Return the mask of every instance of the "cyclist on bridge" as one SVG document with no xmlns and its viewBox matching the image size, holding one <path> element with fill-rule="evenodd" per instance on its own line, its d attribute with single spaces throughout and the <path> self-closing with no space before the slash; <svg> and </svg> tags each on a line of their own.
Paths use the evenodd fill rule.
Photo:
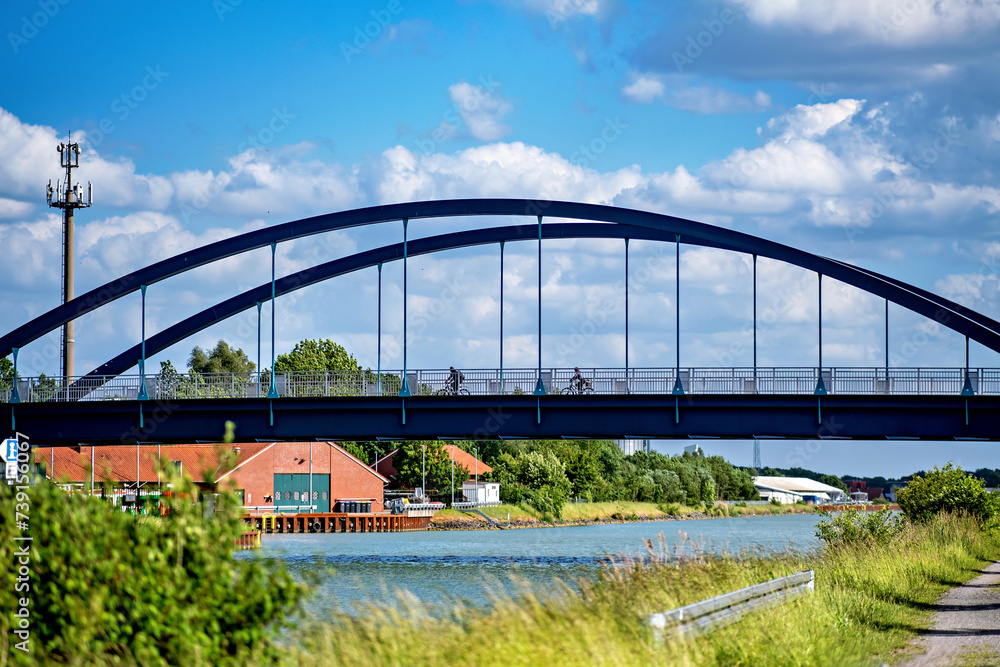
<svg viewBox="0 0 1000 667">
<path fill-rule="evenodd" d="M 450 366 L 449 375 L 449 384 L 452 392 L 457 394 L 460 385 L 465 379 L 463 374 L 453 366 Z"/>
<path fill-rule="evenodd" d="M 586 380 L 580 371 L 579 367 L 574 367 L 574 374 L 571 379 L 571 385 L 577 392 L 582 393 L 585 386 L 589 386 L 590 382 Z"/>
</svg>

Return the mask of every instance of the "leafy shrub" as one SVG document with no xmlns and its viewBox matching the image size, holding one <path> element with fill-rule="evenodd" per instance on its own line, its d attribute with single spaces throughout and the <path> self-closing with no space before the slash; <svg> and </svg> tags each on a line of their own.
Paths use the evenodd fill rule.
<svg viewBox="0 0 1000 667">
<path fill-rule="evenodd" d="M 904 529 L 905 523 L 902 516 L 894 513 L 886 507 L 876 512 L 849 510 L 838 513 L 822 512 L 827 517 L 816 526 L 816 536 L 829 545 L 847 544 L 865 542 L 885 545 Z"/>
<path fill-rule="evenodd" d="M 779 507 L 783 504 L 776 498 L 772 497 L 770 500 L 770 504 L 775 506 L 779 506 Z"/>
<path fill-rule="evenodd" d="M 925 523 L 938 514 L 945 512 L 966 512 L 984 524 L 994 525 L 1000 512 L 1000 495 L 987 492 L 983 481 L 965 473 L 961 468 L 949 463 L 940 470 L 937 466 L 923 477 L 915 477 L 902 489 L 897 492 L 897 499 L 901 509 L 908 518 L 916 522 Z"/>
<path fill-rule="evenodd" d="M 16 641 L 11 624 L 18 597 L 30 599 L 30 653 L 10 650 L 12 664 L 44 664 L 56 662 L 87 664 L 122 661 L 127 664 L 160 665 L 199 664 L 242 664 L 253 658 L 269 661 L 277 657 L 272 634 L 293 611 L 306 592 L 283 568 L 273 568 L 259 560 L 234 560 L 235 540 L 244 530 L 235 493 L 218 494 L 214 515 L 206 519 L 204 506 L 193 501 L 198 492 L 191 479 L 177 477 L 168 466 L 161 473 L 173 483 L 173 497 L 163 499 L 170 512 L 165 517 L 135 517 L 100 499 L 79 494 L 68 494 L 52 483 L 41 482 L 16 495 L 5 485 L 0 486 L 0 514 L 14 518 L 16 503 L 29 506 L 29 591 L 16 592 L 16 568 L 9 565 L 0 570 L 0 632 Z M 13 541 L 23 533 L 12 520 L 0 521 L 0 559 L 8 565 L 17 561 L 13 551 L 26 543 Z"/>
<path fill-rule="evenodd" d="M 681 505 L 676 502 L 671 502 L 658 505 L 658 509 L 666 514 L 671 515 L 680 515 Z"/>
</svg>

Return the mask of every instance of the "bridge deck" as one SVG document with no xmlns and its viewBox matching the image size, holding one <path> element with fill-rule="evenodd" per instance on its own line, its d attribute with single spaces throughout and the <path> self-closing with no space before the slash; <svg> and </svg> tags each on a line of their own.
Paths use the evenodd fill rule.
<svg viewBox="0 0 1000 667">
<path fill-rule="evenodd" d="M 81 442 L 100 444 L 133 444 L 137 441 L 170 443 L 220 440 L 227 420 L 235 421 L 238 440 L 349 440 L 616 438 L 752 438 L 756 437 L 877 439 L 894 438 L 947 440 L 958 439 L 1000 440 L 1000 397 L 996 396 L 788 395 L 686 395 L 682 396 L 656 395 L 443 396 L 393 397 L 333 397 L 151 401 L 107 401 L 10 404 L 13 429 L 30 435 L 32 444 L 72 445 Z"/>
</svg>

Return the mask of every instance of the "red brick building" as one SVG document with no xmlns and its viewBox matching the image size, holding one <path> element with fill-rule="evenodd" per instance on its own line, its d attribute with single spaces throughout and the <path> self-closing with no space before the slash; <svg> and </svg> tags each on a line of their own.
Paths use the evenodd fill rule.
<svg viewBox="0 0 1000 667">
<path fill-rule="evenodd" d="M 868 487 L 866 481 L 860 480 L 849 480 L 844 482 L 848 485 L 850 493 L 866 493 L 869 501 L 884 497 L 884 489 L 881 487 Z"/>
<path fill-rule="evenodd" d="M 333 442 L 279 442 L 274 443 L 244 443 L 228 445 L 163 445 L 36 448 L 35 458 L 58 481 L 87 486 L 93 477 L 94 484 L 110 483 L 115 486 L 154 488 L 159 482 L 156 461 L 158 456 L 199 483 L 231 484 L 242 496 L 247 506 L 294 506 L 315 505 L 318 512 L 335 511 L 335 502 L 343 500 L 371 502 L 371 511 L 383 511 L 383 486 L 389 481 Z M 220 465 L 220 453 L 235 452 L 235 461 L 229 466 Z"/>
</svg>

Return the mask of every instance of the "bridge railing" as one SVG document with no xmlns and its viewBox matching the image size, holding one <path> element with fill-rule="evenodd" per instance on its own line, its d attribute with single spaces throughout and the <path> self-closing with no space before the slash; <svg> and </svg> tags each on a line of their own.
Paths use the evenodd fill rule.
<svg viewBox="0 0 1000 667">
<path fill-rule="evenodd" d="M 954 395 L 962 392 L 967 376 L 962 368 L 855 368 L 831 367 L 821 369 L 827 393 L 846 395 Z M 820 376 L 817 368 L 738 367 L 724 368 L 680 368 L 680 382 L 686 394 L 736 395 L 740 394 L 799 395 L 814 393 Z M 402 382 L 402 371 L 361 371 L 278 372 L 274 379 L 277 392 L 282 397 L 397 396 Z M 241 399 L 267 396 L 270 386 L 269 373 L 239 373 L 146 375 L 145 389 L 150 400 L 209 399 Z M 24 402 L 137 400 L 143 380 L 138 374 L 117 376 L 77 377 L 67 384 L 57 378 L 23 377 L 18 379 L 19 399 Z M 481 396 L 532 394 L 540 376 L 548 394 L 562 393 L 571 386 L 574 369 L 546 368 L 534 369 L 485 369 L 463 369 L 462 393 Z M 604 395 L 639 394 L 663 395 L 672 393 L 678 375 L 675 368 L 585 369 L 580 372 L 590 384 L 586 392 Z M 416 369 L 407 371 L 408 386 L 413 396 L 433 395 L 450 387 L 448 369 Z M 976 368 L 969 371 L 969 381 L 975 394 L 1000 395 L 1000 369 Z M 0 382 L 0 402 L 10 402 L 13 384 Z"/>
</svg>

